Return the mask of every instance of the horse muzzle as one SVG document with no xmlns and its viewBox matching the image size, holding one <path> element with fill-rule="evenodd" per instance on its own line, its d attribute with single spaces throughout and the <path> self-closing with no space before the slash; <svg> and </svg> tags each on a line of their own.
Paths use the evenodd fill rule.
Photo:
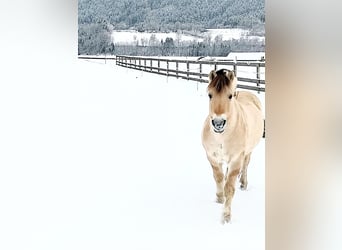
<svg viewBox="0 0 342 250">
<path fill-rule="evenodd" d="M 217 118 L 217 117 L 211 120 L 211 121 L 213 128 L 214 132 L 219 133 L 225 132 L 224 131 L 224 130 L 226 123 L 226 119 L 222 118 Z"/>
</svg>

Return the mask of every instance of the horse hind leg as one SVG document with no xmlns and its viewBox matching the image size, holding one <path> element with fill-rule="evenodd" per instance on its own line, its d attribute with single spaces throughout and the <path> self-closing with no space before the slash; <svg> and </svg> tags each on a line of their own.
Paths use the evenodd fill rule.
<svg viewBox="0 0 342 250">
<path fill-rule="evenodd" d="M 249 154 L 245 156 L 240 177 L 240 186 L 241 190 L 246 190 L 247 188 L 248 181 L 247 180 L 247 171 L 248 165 L 250 161 L 251 152 L 250 154 L 249 152 Z"/>
</svg>

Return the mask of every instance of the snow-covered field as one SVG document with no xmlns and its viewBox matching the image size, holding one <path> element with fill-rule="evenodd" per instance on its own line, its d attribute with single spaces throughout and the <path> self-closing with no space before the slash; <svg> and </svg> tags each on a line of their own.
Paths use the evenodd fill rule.
<svg viewBox="0 0 342 250">
<path fill-rule="evenodd" d="M 206 85 L 115 66 L 112 61 L 88 60 L 77 60 L 78 79 L 55 75 L 59 81 L 51 80 L 52 75 L 37 75 L 42 85 L 22 84 L 19 90 L 15 85 L 7 87 L 12 96 L 4 101 L 8 107 L 2 112 L 6 120 L 2 128 L 6 135 L 2 140 L 7 147 L 1 150 L 7 167 L 2 170 L 5 177 L 0 184 L 3 189 L 2 223 L 7 229 L 1 232 L 1 241 L 11 249 L 57 250 L 94 249 L 146 250 L 173 249 L 224 250 L 261 250 L 265 248 L 265 143 L 264 138 L 252 155 L 249 170 L 249 186 L 247 191 L 237 190 L 232 203 L 232 222 L 223 226 L 220 222 L 222 207 L 215 202 L 215 185 L 210 167 L 201 144 L 201 128 L 208 111 L 208 98 L 205 91 Z M 264 104 L 264 94 L 258 95 Z"/>
<path fill-rule="evenodd" d="M 174 32 L 167 33 L 155 32 L 139 32 L 135 30 L 130 30 L 112 31 L 112 41 L 116 44 L 133 44 L 131 43 L 142 45 L 147 45 L 147 44 L 153 34 L 159 43 L 162 39 L 164 42 L 166 38 L 169 37 L 176 41 L 178 39 L 183 42 L 186 41 L 194 41 L 201 42 L 205 39 L 209 39 L 214 40 L 218 36 L 224 41 L 226 40 L 239 39 L 242 37 L 254 39 L 264 40 L 264 37 L 248 36 L 249 32 L 250 31 L 236 28 L 234 29 L 209 29 L 202 33 L 200 33 L 196 36 L 185 34 L 180 33 L 178 34 Z"/>
<path fill-rule="evenodd" d="M 115 66 L 110 63 L 80 61 L 80 77 L 79 82 L 80 94 L 78 98 L 81 120 L 79 120 L 81 140 L 77 145 L 81 155 L 79 170 L 80 174 L 75 183 L 75 203 L 80 212 L 69 229 L 74 238 L 70 240 L 75 242 L 82 239 L 85 247 L 93 246 L 99 249 L 216 249 L 253 250 L 264 249 L 265 226 L 264 193 L 265 186 L 264 182 L 265 164 L 263 139 L 253 154 L 249 170 L 249 186 L 246 192 L 237 189 L 232 206 L 232 223 L 224 225 L 220 225 L 221 205 L 215 203 L 215 186 L 211 169 L 201 145 L 201 128 L 209 107 L 204 84 L 200 84 Z M 265 95 L 259 95 L 263 103 Z"/>
<path fill-rule="evenodd" d="M 194 36 L 183 34 L 176 35 L 178 34 L 176 33 L 169 33 L 153 32 L 155 33 L 149 32 L 138 32 L 134 30 L 124 30 L 120 31 L 113 31 L 112 36 L 112 41 L 116 44 L 127 44 L 132 43 L 142 45 L 142 40 L 146 40 L 146 44 L 153 34 L 159 43 L 161 40 L 165 41 L 167 37 L 174 38 L 172 39 L 176 40 L 178 35 L 179 40 L 182 41 L 191 41 L 195 40 L 202 41 L 203 39 Z"/>
</svg>

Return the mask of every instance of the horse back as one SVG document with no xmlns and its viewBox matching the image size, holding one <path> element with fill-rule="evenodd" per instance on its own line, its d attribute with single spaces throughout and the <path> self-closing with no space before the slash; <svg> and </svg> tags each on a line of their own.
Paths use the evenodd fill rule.
<svg viewBox="0 0 342 250">
<path fill-rule="evenodd" d="M 237 91 L 237 93 L 236 98 L 239 103 L 244 106 L 250 105 L 254 105 L 258 110 L 262 111 L 261 103 L 257 97 L 252 93 L 247 91 Z"/>
</svg>

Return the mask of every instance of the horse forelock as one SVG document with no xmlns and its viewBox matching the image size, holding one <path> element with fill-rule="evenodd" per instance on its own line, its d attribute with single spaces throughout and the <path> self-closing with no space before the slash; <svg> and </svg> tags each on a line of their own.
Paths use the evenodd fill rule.
<svg viewBox="0 0 342 250">
<path fill-rule="evenodd" d="M 229 80 L 223 72 L 216 72 L 218 73 L 215 77 L 210 83 L 208 86 L 208 89 L 215 88 L 218 94 L 219 93 L 223 90 L 225 86 L 229 86 L 230 81 Z"/>
</svg>

